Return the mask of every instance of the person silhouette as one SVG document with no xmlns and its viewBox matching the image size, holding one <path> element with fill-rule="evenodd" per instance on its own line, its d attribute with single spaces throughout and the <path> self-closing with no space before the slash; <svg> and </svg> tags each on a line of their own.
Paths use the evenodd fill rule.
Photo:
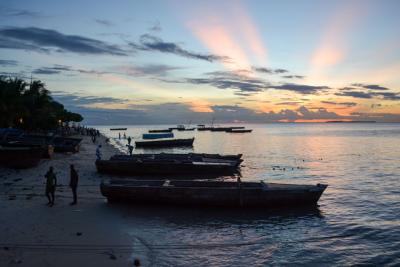
<svg viewBox="0 0 400 267">
<path fill-rule="evenodd" d="M 57 184 L 57 179 L 55 173 L 54 175 L 53 167 L 51 166 L 45 176 L 46 180 L 46 188 L 45 193 L 48 199 L 48 201 L 47 205 L 51 207 L 54 205 L 55 197 L 55 191 Z"/>
<path fill-rule="evenodd" d="M 71 187 L 73 195 L 73 202 L 69 204 L 72 205 L 76 205 L 77 203 L 77 193 L 78 179 L 79 179 L 77 171 L 75 169 L 73 164 L 71 164 L 70 167 L 70 181 L 69 186 Z"/>
</svg>

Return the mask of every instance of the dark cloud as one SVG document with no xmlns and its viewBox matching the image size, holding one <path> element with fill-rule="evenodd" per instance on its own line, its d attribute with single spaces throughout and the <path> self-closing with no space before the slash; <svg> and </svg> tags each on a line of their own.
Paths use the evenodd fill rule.
<svg viewBox="0 0 400 267">
<path fill-rule="evenodd" d="M 356 98 L 367 99 L 377 98 L 387 100 L 400 100 L 400 93 L 388 92 L 377 92 L 371 91 L 367 92 L 355 91 L 342 91 L 344 92 L 337 93 L 334 95 L 343 96 L 347 96 Z"/>
<path fill-rule="evenodd" d="M 124 103 L 128 100 L 118 98 L 108 97 L 86 96 L 75 95 L 69 94 L 62 92 L 56 92 L 53 96 L 56 100 L 64 104 L 65 106 L 80 107 L 87 105 L 96 104 L 109 104 Z"/>
<path fill-rule="evenodd" d="M 50 68 L 39 68 L 37 69 L 36 69 L 31 73 L 36 74 L 45 75 L 58 74 L 62 71 Z"/>
<path fill-rule="evenodd" d="M 341 96 L 347 96 L 356 98 L 369 99 L 373 97 L 373 95 L 372 94 L 367 92 L 353 91 L 343 91 L 345 92 L 337 93 L 334 95 Z"/>
<path fill-rule="evenodd" d="M 0 6 L 0 15 L 4 17 L 20 17 L 35 18 L 39 18 L 44 16 L 38 12 L 32 11 L 33 10 L 15 9 L 11 9 L 1 8 Z"/>
<path fill-rule="evenodd" d="M 305 78 L 305 76 L 299 75 L 286 75 L 281 77 L 284 77 L 282 78 L 293 79 L 301 79 Z"/>
<path fill-rule="evenodd" d="M 57 64 L 52 67 L 44 67 L 38 68 L 32 71 L 32 73 L 42 75 L 46 75 L 59 74 L 65 72 L 69 72 L 69 73 L 73 72 L 77 73 L 90 74 L 100 75 L 105 74 L 110 72 L 101 71 L 95 70 L 77 69 L 70 66 L 60 65 L 57 65 Z"/>
<path fill-rule="evenodd" d="M 149 76 L 147 75 L 154 76 L 163 77 L 170 73 L 169 72 L 174 70 L 181 69 L 180 67 L 171 66 L 162 64 L 147 64 L 149 65 L 135 66 L 120 66 L 116 68 L 118 71 L 128 75 L 137 76 Z"/>
<path fill-rule="evenodd" d="M 0 48 L 17 49 L 29 50 L 45 52 L 50 52 L 55 49 L 58 52 L 71 52 L 83 54 L 97 54 L 120 55 L 126 55 L 126 52 L 117 46 L 108 44 L 102 41 L 85 37 L 74 35 L 66 35 L 54 30 L 44 29 L 33 27 L 24 28 L 14 27 L 4 28 L 0 29 Z"/>
<path fill-rule="evenodd" d="M 99 24 L 103 26 L 111 27 L 115 25 L 111 22 L 111 21 L 103 19 L 95 19 L 94 21 Z"/>
<path fill-rule="evenodd" d="M 316 86 L 297 84 L 287 83 L 287 84 L 271 86 L 269 86 L 269 88 L 279 90 L 284 90 L 296 92 L 302 94 L 314 94 L 319 93 L 327 90 L 331 88 L 327 86 Z"/>
<path fill-rule="evenodd" d="M 253 70 L 260 73 L 273 74 L 280 74 L 289 72 L 288 70 L 284 69 L 276 69 L 261 67 L 257 67 L 253 66 L 252 69 Z"/>
<path fill-rule="evenodd" d="M 321 101 L 321 103 L 332 105 L 340 105 L 348 107 L 353 107 L 357 105 L 357 103 L 353 102 L 342 102 L 326 101 Z"/>
<path fill-rule="evenodd" d="M 300 104 L 302 104 L 302 102 L 296 101 L 288 101 L 284 102 L 280 102 L 275 104 L 278 105 L 287 105 L 296 106 Z"/>
<path fill-rule="evenodd" d="M 161 25 L 159 21 L 156 21 L 153 26 L 150 27 L 149 30 L 154 32 L 158 32 L 162 31 L 162 29 Z"/>
<path fill-rule="evenodd" d="M 359 83 L 356 83 L 352 84 L 352 86 L 364 88 L 374 90 L 390 90 L 389 88 L 383 87 L 379 85 L 373 84 L 365 84 Z"/>
<path fill-rule="evenodd" d="M 14 60 L 1 60 L 0 58 L 0 66 L 14 66 L 18 65 L 18 61 Z"/>
<path fill-rule="evenodd" d="M 133 49 L 147 51 L 156 51 L 164 53 L 168 53 L 177 55 L 188 58 L 208 61 L 210 62 L 217 61 L 221 61 L 228 60 L 228 57 L 210 54 L 203 54 L 189 51 L 181 47 L 178 43 L 166 42 L 159 38 L 149 34 L 145 34 L 140 37 L 139 44 L 133 43 L 129 43 Z"/>
</svg>

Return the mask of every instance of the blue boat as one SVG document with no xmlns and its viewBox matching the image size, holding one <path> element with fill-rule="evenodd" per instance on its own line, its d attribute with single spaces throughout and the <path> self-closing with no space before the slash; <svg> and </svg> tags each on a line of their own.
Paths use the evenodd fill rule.
<svg viewBox="0 0 400 267">
<path fill-rule="evenodd" d="M 143 134 L 142 138 L 145 139 L 154 139 L 169 138 L 173 138 L 174 136 L 175 135 L 171 132 L 167 132 L 169 133 L 149 133 Z"/>
</svg>

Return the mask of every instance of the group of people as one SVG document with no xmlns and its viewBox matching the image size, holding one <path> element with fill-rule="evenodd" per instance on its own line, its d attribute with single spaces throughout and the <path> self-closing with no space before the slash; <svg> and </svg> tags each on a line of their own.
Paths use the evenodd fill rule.
<svg viewBox="0 0 400 267">
<path fill-rule="evenodd" d="M 57 185 L 57 178 L 54 172 L 54 170 L 52 166 L 51 166 L 48 171 L 45 175 L 46 181 L 46 187 L 45 192 L 47 199 L 48 197 L 48 201 L 47 205 L 51 207 L 54 205 L 55 199 L 55 192 Z M 73 164 L 71 164 L 70 167 L 70 178 L 69 187 L 71 188 L 73 196 L 73 202 L 70 203 L 70 205 L 76 205 L 77 203 L 77 193 L 78 181 L 79 177 L 77 172 Z"/>
</svg>

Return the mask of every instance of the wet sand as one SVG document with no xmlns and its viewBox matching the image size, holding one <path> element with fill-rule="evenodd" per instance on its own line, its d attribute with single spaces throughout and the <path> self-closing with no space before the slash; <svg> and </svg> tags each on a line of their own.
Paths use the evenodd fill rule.
<svg viewBox="0 0 400 267">
<path fill-rule="evenodd" d="M 103 177 L 97 173 L 94 163 L 96 145 L 101 142 L 103 158 L 108 158 L 119 151 L 105 142 L 105 137 L 100 137 L 94 145 L 89 137 L 85 136 L 81 143 L 80 152 L 75 154 L 54 153 L 52 160 L 44 160 L 35 168 L 24 170 L 16 170 L 0 168 L 0 214 L 0 266 L 111 266 L 133 266 L 133 260 L 137 257 L 130 247 L 132 240 L 123 230 L 123 219 L 121 213 L 110 207 L 100 193 L 99 184 Z M 45 187 L 44 175 L 50 166 L 54 167 L 58 182 L 56 193 L 55 206 L 47 207 L 47 199 L 44 195 Z M 74 206 L 69 205 L 72 201 L 72 193 L 69 187 L 69 164 L 74 164 L 79 174 L 78 199 L 78 204 Z"/>
</svg>

